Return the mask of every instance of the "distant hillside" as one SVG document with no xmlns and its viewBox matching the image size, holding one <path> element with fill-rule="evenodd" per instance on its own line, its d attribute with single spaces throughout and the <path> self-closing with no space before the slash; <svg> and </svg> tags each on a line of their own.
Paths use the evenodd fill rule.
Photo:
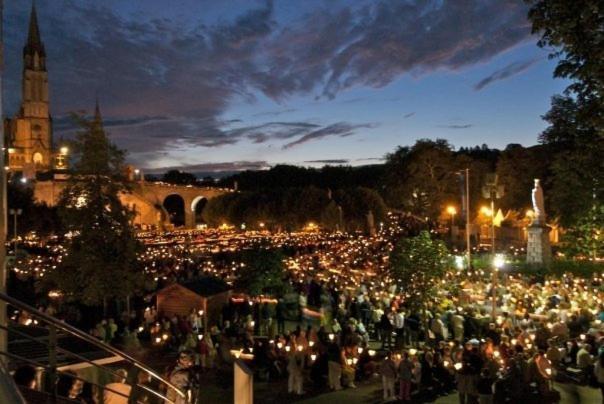
<svg viewBox="0 0 604 404">
<path fill-rule="evenodd" d="M 339 189 L 356 187 L 360 186 L 377 189 L 381 186 L 386 169 L 384 163 L 375 165 L 355 166 L 325 166 L 321 168 L 310 168 L 288 165 L 277 165 L 268 170 L 254 171 L 244 171 L 223 177 L 219 182 L 220 186 L 231 187 L 237 182 L 238 189 L 242 190 L 255 191 L 269 189 L 288 188 L 292 187 L 301 188 L 309 186 L 315 186 L 319 188 Z"/>
</svg>

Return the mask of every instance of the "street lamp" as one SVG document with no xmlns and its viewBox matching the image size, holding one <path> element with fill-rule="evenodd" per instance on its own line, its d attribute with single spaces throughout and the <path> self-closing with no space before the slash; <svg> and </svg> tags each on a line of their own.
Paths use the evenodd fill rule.
<svg viewBox="0 0 604 404">
<path fill-rule="evenodd" d="M 453 237 L 453 230 L 454 222 L 454 218 L 457 212 L 456 208 L 453 206 L 449 206 L 446 208 L 446 212 L 451 216 L 451 237 Z"/>
<path fill-rule="evenodd" d="M 18 244 L 17 229 L 17 217 L 22 214 L 22 209 L 10 209 L 9 212 L 10 215 L 13 215 L 14 233 L 14 250 L 15 264 L 17 260 L 17 248 Z"/>
<path fill-rule="evenodd" d="M 56 168 L 61 169 L 66 169 L 67 167 L 66 161 L 69 150 L 67 146 L 63 146 L 59 148 L 59 153 L 56 158 Z"/>
</svg>

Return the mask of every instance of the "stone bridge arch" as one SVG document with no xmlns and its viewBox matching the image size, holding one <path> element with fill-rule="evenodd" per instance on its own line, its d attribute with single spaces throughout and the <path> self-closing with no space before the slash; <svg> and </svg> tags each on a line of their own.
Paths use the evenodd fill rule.
<svg viewBox="0 0 604 404">
<path fill-rule="evenodd" d="M 196 224 L 196 209 L 199 209 L 202 202 L 233 191 L 229 189 L 175 185 L 156 182 L 140 182 L 132 183 L 131 193 L 119 195 L 122 203 L 134 209 L 136 213 L 134 220 L 135 224 L 156 226 L 160 229 L 169 223 L 164 205 L 165 199 L 171 195 L 177 195 L 184 200 L 184 228 L 194 228 Z M 57 180 L 53 181 L 37 181 L 34 185 L 34 197 L 37 201 L 53 206 L 57 203 L 59 196 L 65 185 L 65 181 Z"/>
<path fill-rule="evenodd" d="M 200 211 L 208 200 L 231 191 L 227 189 L 211 188 L 173 185 L 161 183 L 144 183 L 137 186 L 137 190 L 146 200 L 154 200 L 156 205 L 163 206 L 165 199 L 172 195 L 177 195 L 183 199 L 184 203 L 184 228 L 194 228 L 199 222 Z"/>
<path fill-rule="evenodd" d="M 181 227 L 186 225 L 186 213 L 187 209 L 186 202 L 183 197 L 176 192 L 173 192 L 166 196 L 161 203 L 161 207 L 165 214 L 164 221 L 172 224 L 176 227 Z"/>
<path fill-rule="evenodd" d="M 199 195 L 193 199 L 190 208 L 193 215 L 193 226 L 196 227 L 196 226 L 204 223 L 202 216 L 204 208 L 208 201 L 208 198 L 204 195 Z"/>
</svg>

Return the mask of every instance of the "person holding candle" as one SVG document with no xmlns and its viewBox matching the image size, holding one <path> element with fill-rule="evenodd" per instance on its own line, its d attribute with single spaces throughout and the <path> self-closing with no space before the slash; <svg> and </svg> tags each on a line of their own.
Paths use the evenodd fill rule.
<svg viewBox="0 0 604 404">
<path fill-rule="evenodd" d="M 409 358 L 408 352 L 404 351 L 402 355 L 402 358 L 398 366 L 399 386 L 400 387 L 399 394 L 399 399 L 406 401 L 411 401 L 411 386 L 413 379 L 413 368 L 414 370 L 413 364 Z"/>
<path fill-rule="evenodd" d="M 477 384 L 477 389 L 479 397 L 479 404 L 493 404 L 493 385 L 495 380 L 490 374 L 489 369 L 485 368 L 481 370 L 480 378 Z"/>
<path fill-rule="evenodd" d="M 304 395 L 303 386 L 303 372 L 305 365 L 306 355 L 304 351 L 304 347 L 301 345 L 297 345 L 293 351 L 289 353 L 287 370 L 288 372 L 288 392 L 300 395 Z"/>
<path fill-rule="evenodd" d="M 336 341 L 330 339 L 327 349 L 328 361 L 328 376 L 330 390 L 331 389 L 336 391 L 341 390 L 342 360 L 341 359 L 342 355 L 339 347 Z"/>
<path fill-rule="evenodd" d="M 382 380 L 383 393 L 383 397 L 384 401 L 387 401 L 395 399 L 394 385 L 396 380 L 397 372 L 395 363 L 392 358 L 394 352 L 390 352 L 380 365 L 379 370 Z"/>
</svg>

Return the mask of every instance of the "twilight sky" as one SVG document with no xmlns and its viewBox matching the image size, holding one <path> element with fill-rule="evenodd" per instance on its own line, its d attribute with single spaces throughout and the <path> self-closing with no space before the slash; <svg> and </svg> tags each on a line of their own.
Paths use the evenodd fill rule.
<svg viewBox="0 0 604 404">
<path fill-rule="evenodd" d="M 38 19 L 47 54 L 55 141 L 73 131 L 66 114 L 71 111 L 92 110 L 97 93 L 110 137 L 129 152 L 129 162 L 148 169 L 178 167 L 198 171 L 262 168 L 279 162 L 315 166 L 327 163 L 364 164 L 375 162 L 399 145 L 409 145 L 419 138 L 446 138 L 457 147 L 487 143 L 491 147 L 504 147 L 509 143 L 534 144 L 544 124 L 540 117 L 548 109 L 550 96 L 566 87 L 564 81 L 551 79 L 555 61 L 547 60 L 547 52 L 538 48 L 526 17 L 527 8 L 521 0 L 169 0 L 37 0 Z M 20 102 L 21 54 L 27 34 L 30 0 L 5 1 L 5 112 L 14 115 Z"/>
</svg>

